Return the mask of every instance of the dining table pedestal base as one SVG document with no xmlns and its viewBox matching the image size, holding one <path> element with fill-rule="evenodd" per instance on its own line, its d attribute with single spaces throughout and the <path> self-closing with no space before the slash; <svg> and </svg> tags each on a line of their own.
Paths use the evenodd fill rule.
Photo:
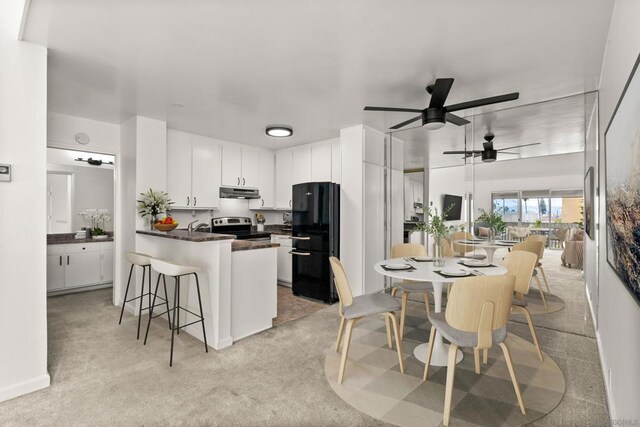
<svg viewBox="0 0 640 427">
<path fill-rule="evenodd" d="M 442 367 L 448 365 L 449 344 L 444 344 L 439 332 L 437 331 L 431 359 L 430 366 L 438 366 Z M 414 350 L 414 356 L 423 363 L 426 363 L 428 347 L 428 342 L 417 346 Z M 456 364 L 460 363 L 463 359 L 464 356 L 461 350 L 457 350 Z"/>
</svg>

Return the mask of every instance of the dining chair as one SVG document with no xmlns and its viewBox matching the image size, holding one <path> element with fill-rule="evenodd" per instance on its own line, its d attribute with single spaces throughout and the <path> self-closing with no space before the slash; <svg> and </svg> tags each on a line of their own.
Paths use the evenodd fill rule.
<svg viewBox="0 0 640 427">
<path fill-rule="evenodd" d="M 526 240 L 531 241 L 537 241 L 542 243 L 539 255 L 538 263 L 536 267 L 541 273 L 548 293 L 552 294 L 549 287 L 545 272 L 543 268 L 541 260 L 543 259 L 545 247 L 548 239 L 547 236 L 541 235 L 529 235 Z"/>
<path fill-rule="evenodd" d="M 342 351 L 338 379 L 338 383 L 342 385 L 353 328 L 357 321 L 365 317 L 375 315 L 383 315 L 391 323 L 395 339 L 400 369 L 403 374 L 404 368 L 402 346 L 399 334 L 397 321 L 395 313 L 402 308 L 396 298 L 384 293 L 368 294 L 354 297 L 347 279 L 346 273 L 339 259 L 335 257 L 329 258 L 339 299 L 340 326 L 335 348 L 339 353 L 344 333 L 344 344 Z M 389 337 L 389 329 L 387 329 L 387 337 Z"/>
<path fill-rule="evenodd" d="M 452 244 L 452 248 L 456 255 L 460 257 L 466 257 L 469 252 L 473 253 L 475 249 L 474 245 L 469 245 L 460 243 L 456 243 L 456 241 L 463 240 L 473 240 L 474 236 L 470 233 L 463 231 L 460 231 L 452 233 L 451 238 Z M 487 257 L 485 255 L 477 254 L 479 255 L 473 254 L 469 258 L 480 259 L 484 259 Z"/>
<path fill-rule="evenodd" d="M 512 249 L 511 253 L 519 251 L 524 251 L 532 253 L 536 256 L 536 268 L 539 263 L 539 257 L 542 246 L 543 248 L 543 244 L 541 241 L 531 240 L 525 240 L 514 245 Z M 542 288 L 542 284 L 538 276 L 537 272 L 538 271 L 534 269 L 532 277 L 536 280 L 537 286 L 540 293 L 541 298 L 546 309 L 548 310 L 548 305 Z"/>
<path fill-rule="evenodd" d="M 537 257 L 535 253 L 520 250 L 518 251 L 510 252 L 505 258 L 503 262 L 504 267 L 507 268 L 507 274 L 516 278 L 514 287 L 515 297 L 512 302 L 511 312 L 520 312 L 525 315 L 539 359 L 543 362 L 543 356 L 533 325 L 531 316 L 527 308 L 528 303 L 525 298 L 529 291 L 532 277 L 537 263 Z"/>
<path fill-rule="evenodd" d="M 516 278 L 509 275 L 500 276 L 478 276 L 457 280 L 454 284 L 444 313 L 430 313 L 429 320 L 432 325 L 430 332 L 429 344 L 423 377 L 427 381 L 436 330 L 451 343 L 449 349 L 445 391 L 444 416 L 443 425 L 448 426 L 449 422 L 458 347 L 473 348 L 475 359 L 475 372 L 480 373 L 479 351 L 491 348 L 496 344 L 501 346 L 522 415 L 527 413 L 514 368 L 510 352 L 505 340 L 507 333 L 506 327 L 512 303 Z"/>
<path fill-rule="evenodd" d="M 422 293 L 424 300 L 427 316 L 430 312 L 429 301 L 429 292 L 433 292 L 433 285 L 429 282 L 418 282 L 406 279 L 401 282 L 395 283 L 391 291 L 391 295 L 395 297 L 399 289 L 402 291 L 401 298 L 400 331 L 400 339 L 403 340 L 407 305 L 409 293 Z M 427 256 L 427 251 L 424 245 L 412 243 L 404 243 L 392 246 L 391 251 L 391 258 L 399 258 L 419 256 Z M 389 319 L 386 319 L 388 329 Z M 387 340 L 391 341 L 389 335 Z"/>
</svg>

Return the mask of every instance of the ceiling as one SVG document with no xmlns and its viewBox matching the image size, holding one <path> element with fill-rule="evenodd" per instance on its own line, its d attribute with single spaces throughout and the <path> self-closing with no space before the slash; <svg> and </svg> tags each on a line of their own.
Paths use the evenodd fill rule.
<svg viewBox="0 0 640 427">
<path fill-rule="evenodd" d="M 49 47 L 49 110 L 118 124 L 134 114 L 165 120 L 173 128 L 234 141 L 277 148 L 337 136 L 340 128 L 363 122 L 364 105 L 425 107 L 428 96 L 423 88 L 436 77 L 454 77 L 456 81 L 449 97 L 449 104 L 519 90 L 522 97 L 508 106 L 522 105 L 597 89 L 613 0 L 542 0 L 525 2 L 509 0 L 458 1 L 420 0 L 387 1 L 377 0 L 273 0 L 267 1 L 200 0 L 31 0 L 23 39 Z M 294 137 L 277 141 L 264 135 L 264 126 L 275 123 L 292 125 Z M 464 116 L 505 108 L 493 106 L 477 111 L 458 112 Z M 454 139 L 454 129 L 445 128 L 441 137 Z M 171 102 L 183 103 L 183 108 L 172 107 Z M 399 114 L 394 123 L 409 117 Z"/>
</svg>

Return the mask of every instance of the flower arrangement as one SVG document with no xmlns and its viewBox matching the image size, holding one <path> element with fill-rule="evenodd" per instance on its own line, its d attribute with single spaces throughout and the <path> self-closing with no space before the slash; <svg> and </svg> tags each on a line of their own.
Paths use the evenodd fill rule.
<svg viewBox="0 0 640 427">
<path fill-rule="evenodd" d="M 454 206 L 450 206 L 443 211 L 441 215 L 438 214 L 438 208 L 428 207 L 426 212 L 427 222 L 423 221 L 416 224 L 414 230 L 425 232 L 437 237 L 445 237 L 456 229 L 454 226 L 447 226 L 445 223 L 448 212 Z"/>
<path fill-rule="evenodd" d="M 494 233 L 500 233 L 504 232 L 506 228 L 506 224 L 503 219 L 502 216 L 494 212 L 488 213 L 483 209 L 479 209 L 481 213 L 476 220 L 478 222 L 487 223 Z M 489 238 L 492 240 L 492 237 Z"/>
<path fill-rule="evenodd" d="M 155 191 L 150 188 L 149 191 L 139 194 L 143 197 L 138 201 L 138 211 L 142 217 L 151 216 L 153 224 L 157 215 L 167 212 L 167 211 L 174 202 L 169 197 L 168 193 L 161 191 Z"/>
<path fill-rule="evenodd" d="M 86 209 L 78 213 L 82 217 L 85 222 L 91 223 L 92 234 L 95 236 L 106 235 L 106 233 L 103 228 L 105 222 L 111 219 L 111 212 L 106 209 Z"/>
</svg>

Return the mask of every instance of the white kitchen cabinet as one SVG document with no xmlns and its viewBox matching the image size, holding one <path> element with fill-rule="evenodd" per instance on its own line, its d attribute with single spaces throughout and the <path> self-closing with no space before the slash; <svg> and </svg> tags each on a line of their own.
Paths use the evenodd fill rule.
<svg viewBox="0 0 640 427">
<path fill-rule="evenodd" d="M 47 291 L 53 291 L 63 289 L 65 284 L 64 274 L 65 270 L 64 262 L 66 261 L 66 256 L 61 253 L 59 254 L 47 254 Z"/>
<path fill-rule="evenodd" d="M 63 291 L 67 289 L 98 285 L 113 282 L 113 242 L 92 242 L 90 243 L 72 243 L 64 245 L 47 245 L 47 291 Z"/>
<path fill-rule="evenodd" d="M 258 150 L 250 147 L 244 147 L 234 144 L 225 144 L 222 148 L 222 185 L 236 187 L 258 187 L 258 174 L 259 154 Z"/>
<path fill-rule="evenodd" d="M 312 182 L 312 148 L 308 145 L 305 145 L 293 148 L 292 153 L 293 159 L 292 180 L 293 184 L 297 184 L 309 182 Z"/>
<path fill-rule="evenodd" d="M 250 209 L 271 209 L 275 208 L 275 156 L 273 152 L 266 150 L 260 150 L 259 152 L 257 169 L 258 173 L 258 186 L 261 198 L 250 200 Z"/>
<path fill-rule="evenodd" d="M 242 170 L 242 147 L 234 144 L 226 144 L 222 146 L 222 186 L 241 186 Z"/>
<path fill-rule="evenodd" d="M 214 139 L 202 136 L 190 134 L 169 129 L 167 133 L 167 190 L 171 199 L 175 202 L 171 209 L 219 209 L 220 161 L 220 146 Z"/>
<path fill-rule="evenodd" d="M 242 147 L 242 187 L 251 187 L 255 188 L 260 187 L 261 183 L 259 179 L 259 166 L 260 160 L 259 156 L 260 152 L 256 149 L 248 147 Z"/>
<path fill-rule="evenodd" d="M 293 160 L 292 149 L 285 149 L 277 152 L 275 162 L 276 201 L 275 206 L 276 209 L 291 209 L 292 197 L 293 173 L 292 175 Z"/>
<path fill-rule="evenodd" d="M 169 129 L 167 131 L 167 191 L 174 202 L 173 208 L 191 208 L 192 168 L 192 160 L 191 139 L 189 134 Z"/>
<path fill-rule="evenodd" d="M 341 147 L 340 138 L 336 138 L 332 143 L 332 176 L 331 181 L 338 184 L 341 184 Z"/>
<path fill-rule="evenodd" d="M 209 138 L 193 135 L 192 140 L 192 207 L 197 209 L 201 207 L 208 208 L 219 206 L 219 190 L 221 177 L 218 165 L 222 164 L 219 146 Z"/>
<path fill-rule="evenodd" d="M 277 274 L 278 282 L 290 286 L 292 279 L 292 255 L 289 253 L 292 249 L 292 241 L 289 236 L 279 235 L 271 235 L 272 243 L 276 243 L 280 244 L 277 255 Z"/>
<path fill-rule="evenodd" d="M 332 148 L 331 143 L 324 143 L 322 144 L 312 145 L 311 150 L 311 182 L 331 182 L 332 178 Z"/>
</svg>

